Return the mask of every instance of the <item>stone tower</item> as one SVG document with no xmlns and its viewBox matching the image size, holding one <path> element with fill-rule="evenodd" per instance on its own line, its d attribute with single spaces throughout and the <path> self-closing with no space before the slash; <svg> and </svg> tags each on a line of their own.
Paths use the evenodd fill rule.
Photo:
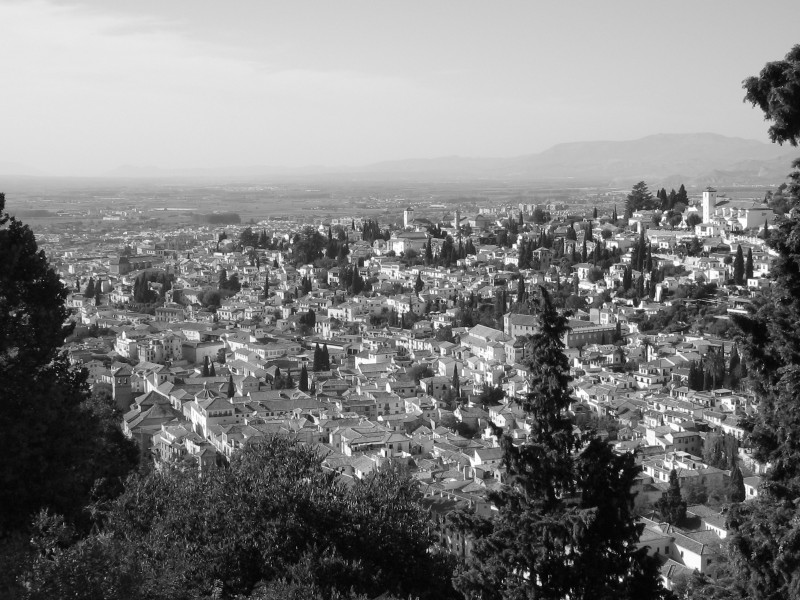
<svg viewBox="0 0 800 600">
<path fill-rule="evenodd" d="M 716 205 L 717 191 L 709 186 L 703 193 L 702 206 L 702 213 L 703 223 L 707 223 L 710 222 L 715 210 Z"/>
<path fill-rule="evenodd" d="M 404 223 L 404 227 L 407 228 L 411 226 L 413 222 L 414 218 L 413 213 L 414 213 L 413 208 L 409 207 L 403 212 Z"/>
</svg>

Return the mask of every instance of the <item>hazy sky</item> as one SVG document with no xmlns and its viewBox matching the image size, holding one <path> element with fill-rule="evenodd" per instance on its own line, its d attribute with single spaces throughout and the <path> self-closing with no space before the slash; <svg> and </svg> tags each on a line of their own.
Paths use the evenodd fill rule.
<svg viewBox="0 0 800 600">
<path fill-rule="evenodd" d="M 655 133 L 712 132 L 767 141 L 762 113 L 742 102 L 741 81 L 800 42 L 800 4 L 797 0 L 577 1 L 401 1 L 135 0 L 0 0 L 0 161 L 29 165 L 51 174 L 97 175 L 121 165 L 173 167 L 355 165 L 400 158 L 447 156 L 511 156 L 541 151 L 559 142 L 633 139 Z"/>
</svg>

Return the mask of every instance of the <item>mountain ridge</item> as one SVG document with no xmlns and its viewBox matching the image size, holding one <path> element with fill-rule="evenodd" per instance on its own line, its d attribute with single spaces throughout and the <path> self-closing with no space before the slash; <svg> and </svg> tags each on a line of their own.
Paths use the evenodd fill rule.
<svg viewBox="0 0 800 600">
<path fill-rule="evenodd" d="M 471 179 L 510 180 L 594 181 L 616 186 L 642 180 L 654 185 L 680 178 L 687 183 L 724 185 L 775 183 L 786 176 L 797 153 L 793 150 L 755 140 L 706 132 L 681 134 L 654 134 L 631 140 L 601 140 L 559 143 L 541 152 L 508 157 L 447 156 L 379 161 L 363 165 L 334 167 L 319 165 L 288 167 L 257 165 L 208 168 L 169 168 L 153 166 L 121 166 L 103 174 L 103 178 L 160 179 L 189 178 L 205 179 L 306 178 L 349 178 L 367 180 L 438 180 L 442 179 L 467 181 Z M 13 165 L 0 164 L 0 175 L 44 176 L 41 172 L 26 166 L 13 174 Z"/>
</svg>

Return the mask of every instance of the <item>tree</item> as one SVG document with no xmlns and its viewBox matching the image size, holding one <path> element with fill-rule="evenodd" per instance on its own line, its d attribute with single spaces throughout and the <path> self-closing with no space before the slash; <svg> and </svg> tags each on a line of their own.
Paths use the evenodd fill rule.
<svg viewBox="0 0 800 600">
<path fill-rule="evenodd" d="M 307 392 L 309 388 L 308 379 L 308 374 L 307 369 L 305 364 L 303 364 L 298 385 L 298 388 L 300 391 Z"/>
<path fill-rule="evenodd" d="M 228 288 L 228 282 L 227 271 L 225 268 L 221 268 L 218 274 L 218 289 L 222 290 Z"/>
<path fill-rule="evenodd" d="M 460 383 L 458 373 L 458 369 L 457 364 L 453 370 L 453 375 L 451 385 L 451 389 L 453 393 L 455 398 L 457 399 L 461 397 Z"/>
<path fill-rule="evenodd" d="M 744 257 L 741 245 L 738 245 L 736 255 L 733 264 L 733 278 L 736 285 L 743 285 L 745 282 L 745 266 Z"/>
<path fill-rule="evenodd" d="M 682 497 L 678 477 L 675 469 L 672 469 L 669 478 L 669 486 L 657 503 L 657 507 L 662 519 L 671 524 L 678 524 L 686 517 L 686 503 Z"/>
<path fill-rule="evenodd" d="M 744 501 L 746 496 L 746 492 L 744 484 L 742 471 L 737 464 L 732 470 L 729 486 L 729 495 L 731 502 L 739 503 Z"/>
<path fill-rule="evenodd" d="M 233 273 L 229 279 L 228 278 L 226 289 L 227 289 L 233 292 L 239 292 L 241 289 L 241 285 L 239 281 L 238 273 Z"/>
<path fill-rule="evenodd" d="M 204 357 L 202 369 L 201 374 L 204 377 L 210 377 L 209 359 L 208 355 L 205 355 Z"/>
<path fill-rule="evenodd" d="M 330 360 L 329 351 L 326 343 L 324 343 L 322 348 L 321 357 L 321 366 L 322 366 L 321 370 L 325 371 L 329 371 L 331 367 L 330 364 Z"/>
<path fill-rule="evenodd" d="M 0 547 L 5 541 L 5 533 L 29 531 L 32 517 L 43 508 L 64 516 L 68 522 L 84 527 L 88 516 L 83 509 L 92 496 L 106 500 L 120 491 L 121 481 L 136 464 L 139 451 L 121 433 L 113 406 L 109 402 L 91 395 L 87 383 L 87 371 L 71 368 L 60 346 L 75 327 L 68 319 L 69 312 L 64 303 L 68 292 L 38 246 L 30 228 L 5 212 L 5 194 L 0 194 L 0 354 L 0 375 L 4 384 L 0 397 L 0 437 L 6 445 L 0 471 Z"/>
<path fill-rule="evenodd" d="M 86 287 L 84 291 L 84 297 L 89 298 L 93 298 L 95 294 L 95 282 L 93 277 L 90 277 Z"/>
<path fill-rule="evenodd" d="M 231 374 L 230 373 L 227 391 L 227 398 L 232 399 L 235 395 L 235 385 L 233 379 L 233 375 Z"/>
<path fill-rule="evenodd" d="M 209 376 L 212 377 L 216 377 L 215 363 L 213 361 L 210 363 Z"/>
<path fill-rule="evenodd" d="M 458 511 L 451 519 L 453 525 L 470 531 L 475 539 L 472 553 L 454 579 L 455 588 L 467 597 L 489 599 L 534 598 L 664 598 L 666 594 L 658 580 L 657 561 L 637 546 L 641 529 L 636 523 L 630 490 L 639 470 L 632 455 L 616 455 L 609 445 L 592 436 L 576 437 L 566 411 L 570 403 L 569 366 L 562 339 L 569 321 L 557 312 L 544 288 L 534 304 L 542 328 L 528 339 L 526 363 L 531 372 L 529 383 L 531 391 L 521 404 L 532 426 L 528 443 L 518 447 L 508 435 L 500 435 L 508 481 L 501 489 L 488 495 L 498 509 L 494 519 L 488 520 Z"/>
<path fill-rule="evenodd" d="M 630 218 L 634 212 L 641 210 L 651 210 L 656 208 L 657 201 L 653 197 L 644 181 L 641 181 L 634 185 L 626 200 L 626 217 Z"/>
<path fill-rule="evenodd" d="M 780 144 L 787 142 L 796 147 L 800 139 L 800 104 L 797 99 L 800 94 L 800 45 L 795 45 L 787 54 L 784 60 L 767 63 L 758 76 L 749 77 L 742 84 L 746 91 L 745 100 L 760 108 L 765 116 L 765 120 L 773 122 L 768 131 L 771 140 Z"/>
<path fill-rule="evenodd" d="M 749 279 L 753 278 L 754 274 L 754 265 L 753 261 L 752 248 L 748 248 L 748 251 L 746 259 L 745 268 L 745 278 L 749 280 Z"/>
<path fill-rule="evenodd" d="M 695 226 L 702 223 L 702 218 L 698 213 L 693 213 L 688 215 L 685 219 L 686 224 L 688 229 L 694 230 Z"/>
<path fill-rule="evenodd" d="M 323 359 L 322 355 L 322 351 L 318 343 L 315 343 L 312 371 L 317 372 L 323 370 L 322 367 Z"/>
<path fill-rule="evenodd" d="M 418 272 L 414 287 L 415 292 L 419 293 L 423 288 L 424 284 L 421 278 L 421 274 Z"/>
<path fill-rule="evenodd" d="M 95 507 L 103 515 L 97 531 L 74 544 L 61 529 L 43 527 L 35 541 L 42 551 L 32 570 L 30 585 L 34 598 L 151 598 L 155 600 L 202 598 L 311 598 L 363 598 L 388 597 L 450 600 L 454 597 L 447 578 L 453 563 L 435 549 L 433 534 L 417 483 L 397 468 L 387 467 L 349 486 L 341 484 L 336 473 L 322 467 L 323 455 L 311 447 L 274 436 L 249 445 L 231 458 L 230 466 L 200 474 L 193 470 L 171 468 L 159 473 L 137 474 L 128 480 L 125 493 L 116 501 Z M 319 596 L 306 596 L 308 589 L 319 590 Z M 293 586 L 299 595 L 282 595 Z"/>
<path fill-rule="evenodd" d="M 766 242 L 778 256 L 771 274 L 773 281 L 770 290 L 761 294 L 749 315 L 734 318 L 740 331 L 741 349 L 749 376 L 749 386 L 757 395 L 759 406 L 757 414 L 743 421 L 755 459 L 772 467 L 765 473 L 757 499 L 730 507 L 728 521 L 731 532 L 729 546 L 736 587 L 742 590 L 742 596 L 765 598 L 795 597 L 800 586 L 800 553 L 796 541 L 800 532 L 800 414 L 797 410 L 797 399 L 800 394 L 800 339 L 797 335 L 800 324 L 800 276 L 797 266 L 800 255 L 800 219 L 796 213 L 800 197 L 800 161 L 794 160 L 786 195 L 791 210 L 770 227 Z M 768 63 L 758 76 L 744 80 L 745 100 L 761 108 L 767 120 L 773 122 L 768 132 L 773 141 L 797 146 L 800 135 L 800 44 L 788 53 L 785 60 Z"/>
</svg>

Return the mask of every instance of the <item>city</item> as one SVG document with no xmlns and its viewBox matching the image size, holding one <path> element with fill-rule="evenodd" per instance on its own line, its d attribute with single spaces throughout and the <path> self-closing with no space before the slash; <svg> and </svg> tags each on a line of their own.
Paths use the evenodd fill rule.
<svg viewBox="0 0 800 600">
<path fill-rule="evenodd" d="M 222 226 L 203 225 L 108 233 L 108 243 L 84 233 L 54 233 L 44 224 L 38 237 L 70 293 L 66 301 L 78 326 L 65 347 L 72 365 L 88 370 L 91 385 L 114 399 L 125 435 L 137 442 L 143 463 L 208 471 L 259 439 L 281 436 L 320 448 L 324 466 L 343 479 L 363 479 L 388 462 L 402 463 L 417 482 L 446 549 L 462 557 L 470 554 L 470 539 L 447 527 L 446 514 L 459 508 L 490 516 L 486 493 L 505 483 L 503 453 L 492 424 L 523 444 L 532 424 L 518 402 L 530 392 L 526 339 L 540 328 L 529 299 L 544 287 L 571 316 L 563 341 L 573 380 L 569 416 L 577 433 L 593 429 L 619 453 L 634 453 L 642 470 L 634 488 L 643 544 L 661 558 L 661 576 L 668 587 L 691 573 L 712 570 L 726 534 L 723 506 L 738 493 L 745 499 L 757 497 L 762 467 L 744 446 L 740 417 L 757 411 L 758 397 L 739 383 L 743 376 L 738 350 L 729 333 L 731 315 L 743 312 L 768 281 L 775 255 L 763 238 L 777 216 L 764 197 L 730 199 L 711 187 L 690 196 L 683 190 L 654 194 L 637 188 L 610 209 L 563 204 L 480 206 L 435 224 L 408 206 L 392 225 L 350 214 L 314 224 L 295 219 Z M 683 528 L 662 521 L 656 509 L 674 471 L 689 505 Z M 103 217 L 130 231 L 138 212 L 117 211 Z"/>
<path fill-rule="evenodd" d="M 771 600 L 800 597 L 800 56 L 797 1 L 670 3 L 604 3 L 366 2 L 105 2 L 101 0 L 0 0 L 0 70 L 3 74 L 0 163 L 0 598 L 11 600 Z"/>
</svg>

